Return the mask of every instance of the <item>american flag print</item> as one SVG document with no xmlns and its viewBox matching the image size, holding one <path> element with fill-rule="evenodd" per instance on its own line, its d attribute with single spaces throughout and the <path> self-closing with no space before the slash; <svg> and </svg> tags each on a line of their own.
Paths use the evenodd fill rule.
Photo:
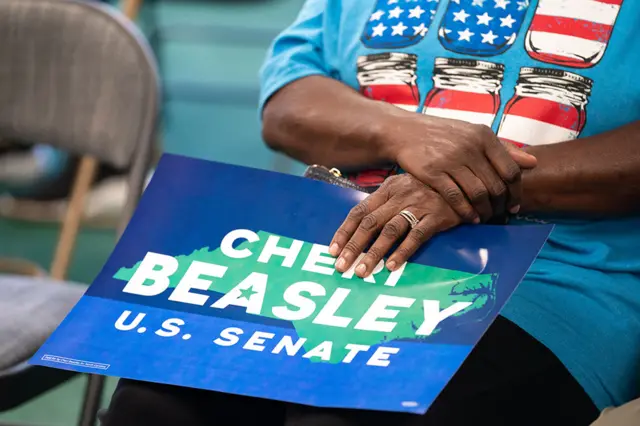
<svg viewBox="0 0 640 426">
<path fill-rule="evenodd" d="M 530 4 L 530 0 L 450 0 L 439 29 L 438 34 L 440 42 L 446 49 L 456 53 L 480 56 L 493 56 L 503 53 L 513 45 L 517 38 Z"/>
<path fill-rule="evenodd" d="M 578 138 L 586 123 L 586 109 L 593 84 L 591 79 L 569 72 L 556 69 L 526 67 L 521 69 L 515 90 L 514 96 L 506 105 L 497 136 L 505 142 L 510 142 L 518 146 L 541 145 L 562 142 Z"/>
<path fill-rule="evenodd" d="M 420 42 L 427 33 L 437 9 L 440 0 L 377 0 L 374 9 L 368 19 L 361 39 L 363 44 L 370 48 L 378 49 L 401 48 L 414 45 Z"/>
<path fill-rule="evenodd" d="M 491 126 L 494 121 L 501 103 L 500 92 L 504 71 L 504 65 L 495 63 L 468 59 L 436 58 L 433 75 L 433 87 L 426 97 L 423 113 L 429 115 Z"/>
<path fill-rule="evenodd" d="M 397 52 L 389 52 L 362 56 L 357 59 L 357 78 L 361 93 L 368 98 L 389 103 L 408 111 L 417 111 L 420 101 L 420 96 L 417 82 L 417 55 Z"/>
<path fill-rule="evenodd" d="M 389 103 L 399 108 L 412 112 L 416 112 L 420 104 L 420 96 L 417 81 L 417 69 L 418 59 L 417 55 L 397 52 L 389 52 L 362 56 L 357 59 L 357 77 L 360 93 L 371 99 Z M 374 190 L 382 184 L 384 180 L 398 172 L 397 165 L 375 169 L 364 170 L 344 175 L 350 180 L 367 189 Z"/>
<path fill-rule="evenodd" d="M 597 64 L 603 57 L 620 10 L 623 0 L 540 0 L 537 7 L 525 40 L 525 48 L 531 57 L 542 62 L 576 68 L 588 68 Z"/>
</svg>

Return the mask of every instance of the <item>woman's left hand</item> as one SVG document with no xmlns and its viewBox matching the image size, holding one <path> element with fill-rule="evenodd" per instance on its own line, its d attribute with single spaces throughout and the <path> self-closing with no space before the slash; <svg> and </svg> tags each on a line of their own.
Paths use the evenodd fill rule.
<svg viewBox="0 0 640 426">
<path fill-rule="evenodd" d="M 387 179 L 379 189 L 353 208 L 334 236 L 329 251 L 334 256 L 338 257 L 335 267 L 339 272 L 346 272 L 371 241 L 378 237 L 354 270 L 359 277 L 367 277 L 397 241 L 403 240 L 395 251 L 389 258 L 386 265 L 389 270 L 394 271 L 408 260 L 422 244 L 438 233 L 459 225 L 462 221 L 460 217 L 439 194 L 410 175 L 402 174 Z M 418 222 L 412 229 L 408 219 L 401 215 L 403 211 L 410 212 Z"/>
</svg>

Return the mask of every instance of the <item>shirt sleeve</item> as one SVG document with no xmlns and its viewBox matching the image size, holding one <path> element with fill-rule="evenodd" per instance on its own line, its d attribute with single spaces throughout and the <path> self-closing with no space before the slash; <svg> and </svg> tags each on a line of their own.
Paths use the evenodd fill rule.
<svg viewBox="0 0 640 426">
<path fill-rule="evenodd" d="M 324 58 L 324 17 L 327 0 L 306 0 L 295 22 L 281 33 L 273 42 L 268 52 L 267 57 L 260 71 L 260 89 L 259 112 L 261 116 L 265 104 L 272 95 L 286 85 L 298 79 L 312 75 L 329 75 Z"/>
</svg>

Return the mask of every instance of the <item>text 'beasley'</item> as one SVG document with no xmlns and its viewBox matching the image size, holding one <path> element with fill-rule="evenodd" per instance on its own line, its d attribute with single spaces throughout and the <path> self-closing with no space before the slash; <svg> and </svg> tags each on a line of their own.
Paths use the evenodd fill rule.
<svg viewBox="0 0 640 426">
<path fill-rule="evenodd" d="M 314 299 L 327 296 L 327 288 L 318 282 L 308 281 L 298 281 L 290 284 L 282 292 L 282 304 L 271 307 L 270 315 L 285 321 L 299 321 L 315 316 L 312 322 L 318 325 L 343 328 L 352 327 L 356 330 L 391 333 L 397 324 L 393 320 L 401 310 L 409 308 L 416 302 L 416 298 L 379 294 L 360 318 L 338 315 L 339 307 L 349 302 L 351 288 L 337 287 L 325 303 L 319 306 Z M 150 297 L 158 296 L 170 288 L 170 278 L 178 271 L 179 263 L 174 257 L 158 253 L 148 252 L 124 287 L 123 292 Z M 194 292 L 190 290 L 208 290 L 215 279 L 222 279 L 228 270 L 228 266 L 193 260 L 167 298 L 171 301 L 202 306 L 209 302 L 210 295 Z M 247 271 L 247 276 L 225 294 L 209 306 L 215 309 L 224 309 L 230 306 L 245 307 L 247 314 L 264 315 L 263 305 L 269 282 L 269 274 Z M 442 321 L 470 306 L 472 302 L 456 302 L 441 310 L 440 300 L 422 300 L 423 321 L 415 331 L 415 336 L 429 336 Z M 278 262 L 282 268 L 292 268 L 304 243 L 295 239 L 289 248 L 278 246 L 281 237 L 270 235 L 257 258 L 257 262 L 265 264 Z M 257 255 L 250 249 L 251 244 L 259 241 L 261 236 L 250 230 L 240 229 L 229 232 L 220 243 L 220 251 L 229 259 L 244 259 Z M 327 247 L 314 243 L 302 267 L 303 271 L 318 274 L 318 281 L 335 273 L 333 266 L 334 259 L 329 256 Z M 404 266 L 389 275 L 384 285 L 393 288 L 398 282 L 404 270 Z M 343 274 L 342 278 L 353 278 L 353 269 Z M 364 282 L 375 283 L 374 276 L 369 276 Z M 355 285 L 367 285 L 358 279 Z M 244 241 L 239 249 L 237 241 Z"/>
</svg>

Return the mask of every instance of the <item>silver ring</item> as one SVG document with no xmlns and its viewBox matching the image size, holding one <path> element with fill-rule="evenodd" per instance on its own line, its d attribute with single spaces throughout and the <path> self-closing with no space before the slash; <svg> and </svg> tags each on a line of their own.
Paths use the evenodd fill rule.
<svg viewBox="0 0 640 426">
<path fill-rule="evenodd" d="M 399 213 L 400 217 L 401 216 L 405 219 L 406 219 L 412 229 L 419 224 L 419 221 L 414 214 L 407 210 L 404 210 Z"/>
</svg>

